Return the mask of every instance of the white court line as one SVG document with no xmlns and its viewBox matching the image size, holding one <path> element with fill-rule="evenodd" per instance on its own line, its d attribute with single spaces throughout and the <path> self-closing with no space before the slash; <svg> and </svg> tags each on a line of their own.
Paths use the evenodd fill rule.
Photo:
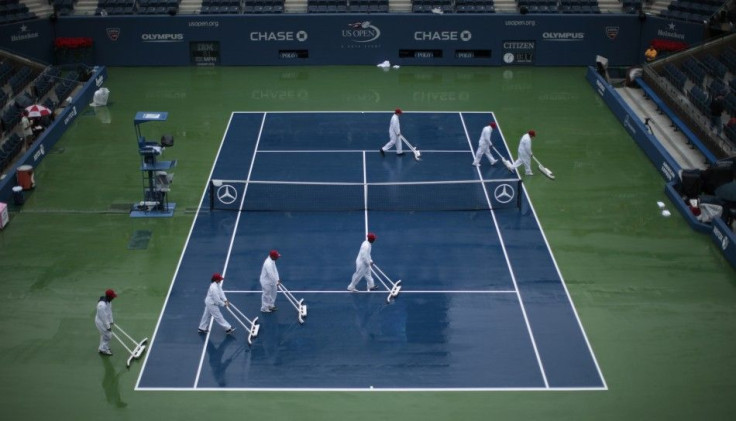
<svg viewBox="0 0 736 421">
<path fill-rule="evenodd" d="M 402 288 L 401 294 L 515 294 L 518 292 L 514 290 L 406 290 Z M 385 294 L 385 291 L 360 291 L 355 292 L 343 290 L 305 290 L 303 291 L 291 291 L 292 293 L 309 294 L 353 294 L 360 293 Z M 262 290 L 231 290 L 223 291 L 229 294 L 261 294 Z"/>
<path fill-rule="evenodd" d="M 359 153 L 374 152 L 372 151 L 367 151 L 363 149 L 354 149 L 338 150 L 334 149 L 324 150 L 310 149 L 312 150 L 259 150 L 258 153 L 316 153 L 320 154 L 327 153 Z M 435 153 L 467 153 L 467 150 L 428 150 L 422 149 L 422 153 L 428 152 Z M 376 154 L 380 154 L 381 152 L 375 151 Z"/>
<path fill-rule="evenodd" d="M 187 249 L 199 215 L 202 208 L 198 207 L 194 217 L 184 244 L 174 273 L 168 290 L 152 336 L 149 345 L 149 352 L 145 352 L 145 358 L 138 376 L 136 383 L 135 390 L 140 390 L 140 383 L 146 368 L 150 351 L 153 347 L 156 340 L 158 331 L 170 300 L 171 294 Z M 212 163 L 209 175 L 207 180 L 212 179 L 212 176 L 222 150 L 223 145 L 233 118 L 232 113 L 222 136 L 220 145 L 215 158 Z M 203 202 L 209 189 L 209 182 L 206 182 L 199 203 Z"/>
<path fill-rule="evenodd" d="M 541 234 L 553 263 L 559 279 L 567 297 L 569 303 L 577 322 L 580 331 L 585 341 L 589 353 L 594 363 L 600 379 L 603 384 L 602 390 L 608 390 L 607 383 L 603 375 L 596 357 L 588 338 L 568 289 L 565 282 L 545 233 L 544 229 L 526 189 L 524 187 L 523 191 L 536 222 L 539 226 Z M 503 135 L 499 123 L 498 129 L 510 158 L 514 158 L 513 157 Z"/>
<path fill-rule="evenodd" d="M 505 242 L 488 195 L 487 189 L 483 186 L 486 197 L 489 207 L 494 226 L 495 227 L 508 269 L 510 273 L 519 304 L 535 354 L 538 364 L 539 369 L 544 381 L 545 387 L 549 387 L 548 381 L 544 367 L 536 342 L 531 324 L 528 318 L 524 303 L 519 290 L 514 269 L 509 258 Z M 474 150 L 462 113 L 459 113 L 460 120 L 463 128 L 472 154 Z M 480 168 L 478 166 L 477 171 L 479 178 L 483 178 Z M 521 185 L 519 190 L 523 189 L 523 185 Z M 521 191 L 516 193 L 521 195 Z M 492 119 L 496 120 L 495 115 Z"/>
<path fill-rule="evenodd" d="M 606 391 L 608 388 L 600 387 L 531 387 L 526 388 L 520 387 L 511 387 L 507 388 L 501 387 L 477 388 L 372 388 L 367 387 L 359 388 L 214 388 L 210 387 L 202 388 L 142 388 L 138 390 L 155 391 L 181 391 L 216 392 L 220 393 L 225 392 L 357 392 L 401 392 L 406 393 L 429 392 L 542 392 L 596 391 Z"/>
<path fill-rule="evenodd" d="M 363 180 L 364 202 L 364 227 L 365 231 L 364 235 L 368 236 L 367 235 L 369 231 L 368 214 L 368 194 L 367 175 L 366 154 L 364 150 L 362 154 L 363 176 Z"/>
<path fill-rule="evenodd" d="M 247 193 L 248 184 L 246 183 L 240 202 L 240 210 L 237 214 L 232 233 L 222 273 L 223 277 L 226 277 L 227 269 L 231 255 L 237 231 L 241 217 L 245 213 L 242 212 L 243 206 Z M 262 119 L 248 172 L 246 181 L 249 181 L 251 176 L 254 165 L 266 118 L 267 113 L 263 113 Z M 197 387 L 206 355 L 207 345 L 211 329 L 207 332 L 207 337 L 203 344 L 200 360 L 194 383 L 194 388 Z M 212 326 L 212 320 L 210 320 L 210 326 Z"/>
<path fill-rule="evenodd" d="M 355 392 L 392 391 L 396 392 L 481 391 L 591 391 L 608 390 L 608 388 L 570 295 L 536 213 L 527 192 L 523 189 L 528 203 L 541 230 L 542 235 L 570 304 L 577 320 L 579 328 L 582 333 L 603 385 L 602 387 L 549 387 L 545 378 L 546 387 L 494 388 L 398 388 L 380 389 L 348 388 L 315 388 L 311 389 L 293 388 L 196 388 L 197 381 L 192 388 L 161 388 L 157 387 L 145 388 L 140 387 L 140 382 L 146 367 L 149 354 L 147 352 L 134 390 L 168 391 L 186 391 L 191 390 L 220 392 L 224 390 L 233 391 L 297 391 L 302 392 L 317 391 L 342 391 Z M 150 347 L 153 347 L 162 320 L 169 302 L 173 288 L 200 212 L 202 208 L 198 207 L 178 262 L 153 334 Z M 273 111 L 267 112 L 237 111 L 232 113 L 221 139 L 221 143 L 211 168 L 208 180 L 212 179 L 213 172 L 220 156 L 224 142 L 235 114 L 263 114 L 263 119 L 261 125 L 261 133 L 267 114 L 294 114 L 294 111 Z M 263 153 L 304 153 L 359 152 L 365 154 L 366 150 L 257 150 L 257 143 L 248 177 L 252 170 L 256 152 Z M 403 293 L 506 293 L 519 295 L 517 291 L 408 291 L 402 290 Z M 425 150 L 421 152 L 446 153 L 467 153 L 467 150 Z M 450 114 L 459 114 L 462 121 L 462 114 L 455 111 L 422 111 L 416 113 Z M 359 113 L 354 111 L 301 111 L 300 113 Z M 209 190 L 209 181 L 205 186 L 200 200 L 201 204 Z M 330 291 L 294 291 L 301 293 L 334 293 Z M 232 240 L 223 272 L 225 273 L 230 256 L 232 245 Z M 498 129 L 508 152 L 509 150 L 499 125 Z M 384 111 L 368 111 L 364 113 L 380 113 L 391 114 Z M 235 290 L 230 293 L 251 293 L 248 291 L 239 291 Z M 202 359 L 197 373 L 198 380 L 202 365 Z M 341 290 L 334 292 L 345 293 L 353 293 Z M 501 243 L 506 255 L 505 244 Z M 478 114 L 473 111 L 466 114 Z M 252 293 L 261 293 L 261 291 L 252 291 Z M 204 358 L 206 347 L 201 357 Z M 466 129 L 466 136 L 470 142 Z M 260 142 L 260 131 L 258 138 Z M 471 144 L 471 154 L 473 149 Z"/>
</svg>

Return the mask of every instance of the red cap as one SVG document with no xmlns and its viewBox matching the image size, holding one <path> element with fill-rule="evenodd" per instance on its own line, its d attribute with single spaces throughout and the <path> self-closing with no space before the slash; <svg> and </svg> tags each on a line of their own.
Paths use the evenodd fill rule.
<svg viewBox="0 0 736 421">
<path fill-rule="evenodd" d="M 107 289 L 105 292 L 106 297 L 110 298 L 110 299 L 118 297 L 117 296 L 117 295 L 113 289 Z"/>
<path fill-rule="evenodd" d="M 402 110 L 400 108 L 396 108 L 395 110 L 395 114 L 402 114 Z"/>
<path fill-rule="evenodd" d="M 495 129 L 497 126 L 498 125 L 494 122 L 491 122 L 490 124 L 490 128 L 491 127 Z"/>
<path fill-rule="evenodd" d="M 274 260 L 275 260 L 281 256 L 281 254 L 276 250 L 271 250 L 269 254 L 270 257 Z"/>
<path fill-rule="evenodd" d="M 536 134 L 535 130 L 529 130 L 528 133 L 531 137 L 535 137 L 536 135 Z"/>
<path fill-rule="evenodd" d="M 377 236 L 373 233 L 368 233 L 367 235 L 367 239 L 370 243 L 371 242 L 375 241 L 376 237 Z"/>
<path fill-rule="evenodd" d="M 218 282 L 224 280 L 223 276 L 219 273 L 214 273 L 212 276 L 211 281 L 216 281 Z"/>
</svg>

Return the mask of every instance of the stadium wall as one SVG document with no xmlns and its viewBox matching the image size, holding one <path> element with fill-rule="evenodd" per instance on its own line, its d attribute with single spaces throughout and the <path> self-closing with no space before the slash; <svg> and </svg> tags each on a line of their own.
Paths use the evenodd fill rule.
<svg viewBox="0 0 736 421">
<path fill-rule="evenodd" d="M 644 152 L 652 162 L 666 181 L 665 192 L 675 207 L 694 230 L 709 235 L 729 263 L 736 269 L 736 234 L 719 218 L 714 219 L 711 224 L 705 224 L 697 220 L 674 186 L 680 182 L 681 167 L 653 135 L 651 135 L 644 124 L 613 87 L 600 76 L 593 67 L 589 67 L 586 76 L 588 81 L 619 120 L 632 138 Z"/>
<path fill-rule="evenodd" d="M 0 47 L 43 62 L 54 63 L 58 53 L 53 46 L 53 40 L 62 37 L 90 37 L 95 45 L 90 55 L 79 55 L 86 64 L 111 66 L 266 65 L 374 65 L 387 60 L 398 65 L 492 65 L 586 66 L 594 63 L 596 54 L 607 57 L 611 66 L 629 66 L 642 61 L 644 49 L 655 39 L 688 45 L 700 43 L 704 37 L 704 25 L 650 17 L 643 19 L 633 14 L 572 15 L 568 14 L 498 14 L 370 14 L 183 15 L 171 16 L 76 16 L 60 17 L 55 20 L 35 20 L 0 26 Z"/>
<path fill-rule="evenodd" d="M 59 140 L 67 129 L 91 101 L 95 91 L 102 86 L 107 78 L 107 71 L 105 67 L 99 66 L 94 68 L 90 77 L 78 91 L 74 92 L 71 103 L 64 107 L 49 126 L 23 155 L 7 172 L 8 176 L 0 181 L 0 202 L 9 203 L 14 203 L 12 188 L 18 184 L 15 174 L 19 166 L 28 165 L 36 168 L 50 150 Z"/>
</svg>

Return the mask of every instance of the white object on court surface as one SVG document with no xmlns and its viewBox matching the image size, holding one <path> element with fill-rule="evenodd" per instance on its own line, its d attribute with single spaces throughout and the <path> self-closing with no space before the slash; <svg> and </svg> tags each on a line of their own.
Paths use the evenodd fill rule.
<svg viewBox="0 0 736 421">
<path fill-rule="evenodd" d="M 537 157 L 532 155 L 533 158 L 538 165 L 539 170 L 546 176 L 554 181 L 555 177 L 552 172 L 552 171 L 542 165 L 542 163 L 536 158 Z"/>
<path fill-rule="evenodd" d="M 499 157 L 504 165 L 509 171 L 513 173 L 514 169 L 510 161 L 509 161 L 494 147 L 492 147 L 493 149 Z"/>
<path fill-rule="evenodd" d="M 300 324 L 304 324 L 304 319 L 307 315 L 307 305 L 303 301 L 305 300 L 301 299 L 297 300 L 294 296 L 282 283 L 278 283 L 277 286 L 278 288 L 297 311 L 298 315 L 298 320 Z"/>
<path fill-rule="evenodd" d="M 258 320 L 258 316 L 251 320 L 246 316 L 231 302 L 229 302 L 229 306 L 225 306 L 232 315 L 249 333 L 247 338 L 249 345 L 252 345 L 252 338 L 257 337 L 260 327 L 257 322 Z"/>
<path fill-rule="evenodd" d="M 421 160 L 421 152 L 416 148 L 402 135 L 400 135 L 401 138 L 412 151 L 414 155 L 415 160 L 417 160 L 417 161 Z"/>
<path fill-rule="evenodd" d="M 665 209 L 663 210 L 662 210 L 661 214 L 663 215 L 661 216 L 667 217 L 671 216 L 671 212 L 669 210 Z"/>
<path fill-rule="evenodd" d="M 111 325 L 118 330 L 134 345 L 132 350 L 127 343 L 119 336 L 114 332 L 116 331 L 111 331 L 112 334 L 129 353 L 129 357 L 127 361 L 126 367 L 130 367 L 132 360 L 140 358 L 147 346 L 146 345 L 148 338 L 145 338 L 139 342 L 136 341 L 126 332 L 117 324 Z"/>
<path fill-rule="evenodd" d="M 389 294 L 386 301 L 390 303 L 391 299 L 396 297 L 399 293 L 402 287 L 400 286 L 401 280 L 394 282 L 375 264 L 370 267 L 372 273 L 376 276 L 381 283 L 387 290 Z M 388 285 L 391 285 L 390 289 Z"/>
</svg>

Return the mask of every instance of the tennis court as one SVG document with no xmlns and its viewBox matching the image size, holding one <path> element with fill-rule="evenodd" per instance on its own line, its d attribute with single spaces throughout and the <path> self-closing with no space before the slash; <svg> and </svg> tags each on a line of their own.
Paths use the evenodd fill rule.
<svg viewBox="0 0 736 421">
<path fill-rule="evenodd" d="M 120 420 L 268 417 L 319 421 L 352 419 L 467 420 L 505 419 L 510 420 L 732 419 L 735 403 L 730 397 L 736 366 L 733 356 L 736 321 L 734 271 L 710 239 L 692 230 L 681 217 L 662 218 L 656 201 L 668 203 L 660 174 L 586 81 L 584 68 L 478 67 L 407 67 L 386 73 L 373 67 L 222 67 L 206 68 L 110 68 L 111 103 L 106 109 L 84 109 L 35 171 L 37 186 L 1 233 L 0 260 L 3 285 L 3 414 L 6 418 L 97 420 L 100 416 Z M 287 286 L 310 306 L 303 327 L 288 303 L 278 296 L 279 331 L 269 327 L 257 311 L 259 269 L 271 244 L 253 245 L 252 254 L 238 237 L 228 261 L 227 253 L 238 214 L 240 231 L 255 212 L 210 211 L 230 218 L 211 222 L 211 238 L 192 230 L 195 219 L 201 227 L 209 179 L 217 178 L 245 179 L 252 162 L 238 158 L 238 170 L 230 174 L 214 172 L 225 162 L 233 110 L 267 113 L 269 119 L 280 111 L 355 110 L 379 112 L 375 138 L 362 145 L 329 147 L 334 150 L 365 151 L 368 158 L 386 142 L 389 112 L 399 105 L 405 110 L 402 130 L 426 155 L 416 168 L 411 154 L 403 157 L 406 180 L 419 181 L 431 176 L 414 172 L 436 165 L 430 143 L 410 131 L 410 115 L 417 111 L 461 111 L 474 147 L 484 122 L 470 122 L 470 114 L 492 111 L 514 156 L 521 132 L 537 129 L 534 152 L 556 175 L 554 182 L 537 174 L 523 179 L 607 386 L 568 391 L 553 383 L 552 366 L 544 365 L 551 388 L 476 391 L 366 392 L 362 383 L 352 392 L 279 392 L 286 384 L 251 394 L 242 375 L 271 349 L 277 349 L 269 369 L 290 361 L 284 357 L 294 347 L 267 348 L 270 333 L 304 342 L 321 335 L 327 297 L 337 304 L 354 298 L 371 305 L 372 294 L 349 295 L 345 289 L 363 236 L 344 240 L 346 261 L 307 243 L 297 253 L 285 250 L 284 227 L 278 228 L 279 270 Z M 162 158 L 179 160 L 170 199 L 178 204 L 173 218 L 130 218 L 130 205 L 141 198 L 140 162 L 132 121 L 139 110 L 169 111 L 169 120 L 143 127 L 148 138 L 171 132 L 177 143 Z M 178 361 L 179 347 L 196 347 L 197 359 L 192 367 L 167 363 L 161 378 L 183 372 L 181 387 L 139 391 L 144 358 L 126 368 L 126 351 L 115 342 L 112 359 L 97 354 L 99 335 L 93 323 L 96 298 L 109 287 L 119 292 L 114 304 L 115 320 L 136 338 L 155 338 L 151 355 Z M 210 275 L 226 268 L 228 297 L 249 315 L 259 315 L 264 327 L 250 349 L 240 327 L 231 343 L 215 325 L 208 339 L 196 332 Z M 403 260 L 392 254 L 415 253 L 374 224 L 396 212 L 369 212 L 370 229 L 379 234 L 372 255 L 386 270 L 395 262 L 408 266 L 410 275 L 390 273 L 406 284 L 392 306 L 385 306 L 385 294 L 374 296 L 388 311 L 411 305 L 425 274 L 416 267 L 436 266 L 445 259 Z M 296 180 L 286 175 L 301 150 L 328 150 L 327 143 L 316 140 L 306 146 L 282 146 L 290 158 L 267 170 L 272 180 Z M 336 285 L 325 288 L 311 284 L 294 262 L 306 253 L 318 262 Z M 300 354 L 301 368 L 330 364 L 324 344 L 315 344 L 320 360 Z M 183 296 L 193 304 L 181 313 L 181 327 L 177 329 L 171 305 Z M 462 148 L 462 169 L 477 179 L 466 139 Z M 254 168 L 274 153 L 261 142 Z M 447 248 L 457 239 L 444 222 L 441 229 Z M 362 236 L 364 217 L 356 217 L 349 230 Z M 187 270 L 198 270 L 189 285 L 178 284 Z M 333 315 L 330 320 L 355 318 L 356 309 Z M 130 247 L 140 232 L 149 234 L 146 244 Z M 289 142 L 306 142 L 306 134 L 294 133 Z M 210 257 L 192 262 L 182 251 Z M 227 386 L 220 386 L 211 367 L 217 367 Z M 488 225 L 475 235 L 498 236 Z M 444 309 L 461 296 L 447 293 Z M 345 165 L 322 157 L 320 166 Z M 434 231 L 422 232 L 426 241 L 436 241 Z M 485 162 L 483 176 L 497 180 Z M 521 294 L 530 314 L 532 296 Z M 410 325 L 426 316 L 413 312 Z M 445 314 L 447 320 L 457 320 L 457 311 Z M 331 334 L 330 342 L 339 342 L 343 334 Z M 417 369 L 410 372 L 412 378 L 428 372 Z M 307 217 L 309 212 L 292 212 L 292 217 Z M 193 388 L 200 363 L 199 389 Z M 148 360 L 145 375 L 157 365 Z M 472 212 L 443 210 L 443 215 Z M 494 262 L 491 269 L 510 271 Z M 245 268 L 244 258 L 258 266 Z M 250 361 L 241 357 L 251 349 Z"/>
<path fill-rule="evenodd" d="M 470 165 L 480 130 L 493 118 L 491 113 L 424 112 L 404 113 L 401 132 L 422 150 L 422 161 L 388 152 L 383 157 L 377 149 L 385 143 L 390 112 L 336 112 L 268 113 L 232 113 L 210 179 L 217 181 L 206 188 L 136 388 L 140 389 L 263 389 L 312 390 L 605 389 L 606 385 L 532 207 L 515 172 L 511 174 L 500 162 L 491 167 L 486 161 L 480 169 Z M 249 347 L 243 327 L 231 337 L 215 324 L 207 335 L 196 331 L 211 273 L 224 272 L 227 297 L 250 318 L 259 317 L 260 333 Z M 358 293 L 346 291 L 359 245 L 369 230 L 378 234 L 372 257 L 392 281 L 403 280 L 400 296 L 387 300 L 389 287 Z M 298 323 L 296 311 L 280 293 L 277 312 L 261 315 L 259 273 L 269 249 L 278 249 L 283 257 L 276 263 L 285 286 L 308 304 L 309 314 L 304 324 Z M 493 139 L 495 146 L 510 158 L 499 129 Z M 499 199 L 499 187 L 515 200 Z M 228 312 L 224 316 L 237 325 Z"/>
</svg>

